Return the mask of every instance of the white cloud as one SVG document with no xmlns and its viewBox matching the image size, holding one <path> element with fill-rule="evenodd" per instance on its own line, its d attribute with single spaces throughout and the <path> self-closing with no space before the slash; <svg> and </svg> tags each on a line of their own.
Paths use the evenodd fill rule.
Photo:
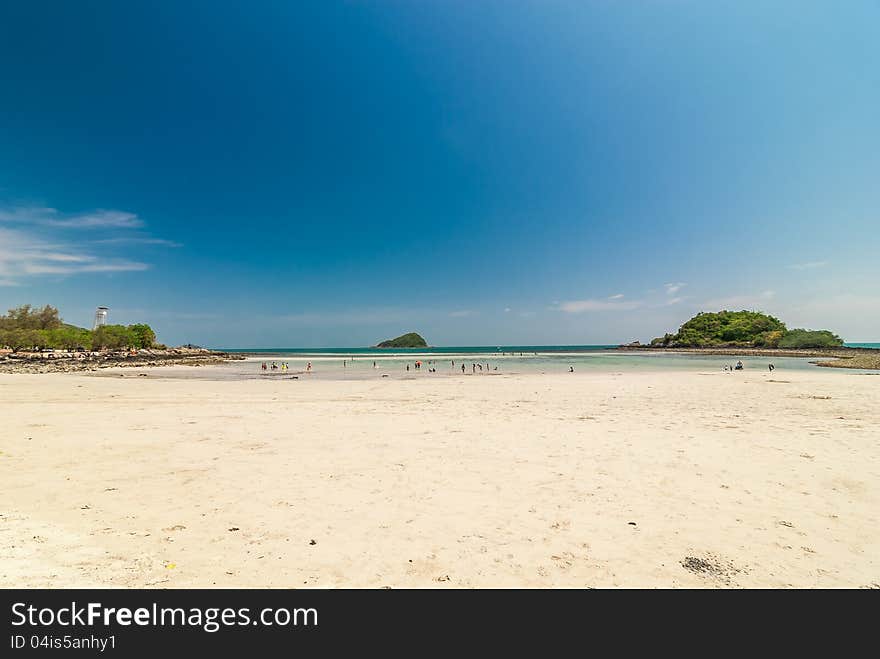
<svg viewBox="0 0 880 659">
<path fill-rule="evenodd" d="M 80 213 L 63 213 L 55 208 L 31 205 L 25 206 L 0 207 L 0 274 L 5 286 L 17 285 L 23 278 L 48 275 L 60 276 L 87 273 L 105 273 L 143 271 L 149 268 L 148 264 L 121 254 L 112 254 L 113 246 L 136 245 L 160 245 L 178 248 L 179 243 L 155 237 L 138 230 L 145 225 L 134 213 L 103 209 Z M 92 237 L 85 240 L 85 233 Z"/>
<path fill-rule="evenodd" d="M 35 206 L 19 206 L 17 207 L 0 209 L 0 222 L 14 223 L 49 226 L 59 228 L 79 229 L 120 228 L 136 229 L 143 226 L 143 222 L 133 213 L 115 210 L 98 210 L 84 213 L 72 214 L 62 214 L 56 208 Z"/>
<path fill-rule="evenodd" d="M 819 268 L 826 266 L 829 263 L 825 261 L 814 261 L 797 264 L 793 264 L 789 266 L 790 269 L 799 270 L 805 270 Z"/>
<path fill-rule="evenodd" d="M 642 307 L 644 303 L 638 300 L 622 301 L 618 299 L 587 299 L 583 300 L 578 300 L 566 301 L 559 304 L 555 309 L 568 313 L 577 313 L 616 310 L 631 310 Z"/>
<path fill-rule="evenodd" d="M 588 312 L 613 311 L 628 311 L 638 309 L 653 309 L 678 304 L 687 298 L 681 296 L 669 297 L 675 292 L 687 285 L 683 282 L 664 284 L 666 296 L 654 294 L 640 299 L 627 299 L 623 293 L 619 293 L 603 298 L 593 298 L 560 302 L 554 302 L 551 309 L 573 314 Z"/>
<path fill-rule="evenodd" d="M 144 263 L 131 261 L 114 261 L 103 263 L 91 263 L 83 265 L 60 266 L 28 263 L 24 265 L 23 271 L 27 274 L 52 274 L 61 275 L 83 273 L 140 271 L 148 269 L 149 265 Z"/>
<path fill-rule="evenodd" d="M 153 245 L 158 245 L 176 248 L 183 245 L 178 242 L 170 240 L 145 236 L 123 236 L 105 239 L 95 240 L 93 244 L 104 245 L 134 244 Z"/>
<path fill-rule="evenodd" d="M 511 312 L 511 308 L 510 307 L 506 307 L 504 310 L 505 313 L 507 313 Z"/>
<path fill-rule="evenodd" d="M 46 252 L 37 252 L 25 255 L 32 258 L 36 258 L 44 260 L 58 262 L 79 263 L 90 262 L 94 261 L 96 257 L 90 255 Z"/>
<path fill-rule="evenodd" d="M 149 264 L 118 257 L 102 257 L 82 251 L 79 247 L 57 240 L 50 240 L 42 236 L 25 231 L 0 227 L 0 275 L 7 286 L 19 283 L 22 278 L 44 275 L 67 275 L 83 273 L 101 273 L 146 270 Z"/>
<path fill-rule="evenodd" d="M 46 221 L 46 225 L 62 228 L 90 229 L 101 228 L 139 228 L 143 226 L 143 222 L 135 214 L 126 212 L 109 210 L 100 210 L 90 213 L 70 216 L 62 219 L 50 219 Z"/>
<path fill-rule="evenodd" d="M 467 317 L 471 316 L 475 314 L 475 312 L 468 310 L 457 310 L 449 313 L 449 316 L 457 318 L 463 317 Z"/>
</svg>

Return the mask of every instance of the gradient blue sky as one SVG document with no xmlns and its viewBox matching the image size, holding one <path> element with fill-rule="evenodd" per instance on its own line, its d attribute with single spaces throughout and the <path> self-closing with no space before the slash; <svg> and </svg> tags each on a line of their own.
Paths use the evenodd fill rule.
<svg viewBox="0 0 880 659">
<path fill-rule="evenodd" d="M 851 341 L 880 340 L 880 3 L 864 2 L 425 2 L 5 2 L 0 9 L 0 306 L 52 302 L 69 322 L 88 325 L 95 305 L 108 305 L 113 323 L 151 322 L 165 342 L 234 347 L 365 345 L 416 329 L 437 345 L 605 343 L 649 338 L 676 327 L 699 309 L 757 308 L 779 315 L 791 326 L 830 327 Z"/>
</svg>

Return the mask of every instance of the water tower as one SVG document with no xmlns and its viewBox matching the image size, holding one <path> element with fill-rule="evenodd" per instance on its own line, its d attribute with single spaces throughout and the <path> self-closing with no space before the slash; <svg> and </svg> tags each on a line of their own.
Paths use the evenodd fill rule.
<svg viewBox="0 0 880 659">
<path fill-rule="evenodd" d="M 99 327 L 106 325 L 109 309 L 103 306 L 99 306 L 96 310 L 94 320 L 93 330 L 95 330 Z"/>
</svg>

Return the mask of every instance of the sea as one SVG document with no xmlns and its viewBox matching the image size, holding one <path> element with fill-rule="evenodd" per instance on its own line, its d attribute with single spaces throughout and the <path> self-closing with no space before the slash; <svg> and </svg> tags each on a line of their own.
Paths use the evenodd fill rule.
<svg viewBox="0 0 880 659">
<path fill-rule="evenodd" d="M 240 355 L 245 359 L 207 368 L 171 367 L 161 369 L 161 374 L 173 377 L 192 377 L 216 379 L 264 379 L 268 378 L 363 379 L 462 375 L 462 364 L 466 374 L 491 375 L 527 373 L 610 372 L 671 371 L 721 371 L 742 361 L 745 369 L 769 371 L 769 365 L 774 364 L 774 373 L 818 368 L 813 362 L 816 358 L 736 356 L 618 351 L 616 345 L 538 346 L 508 346 L 471 346 L 400 349 L 350 348 L 215 348 L 230 353 Z M 849 369 L 828 369 L 829 372 L 853 374 L 861 371 Z M 854 347 L 880 347 L 880 343 L 848 344 Z"/>
</svg>

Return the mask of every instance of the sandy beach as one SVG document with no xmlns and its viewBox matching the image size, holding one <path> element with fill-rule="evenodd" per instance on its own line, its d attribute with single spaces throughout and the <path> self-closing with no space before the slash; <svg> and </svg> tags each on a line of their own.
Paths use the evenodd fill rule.
<svg viewBox="0 0 880 659">
<path fill-rule="evenodd" d="M 127 369 L 124 377 L 97 377 L 79 374 L 0 375 L 0 587 L 874 587 L 880 586 L 880 376 L 815 369 L 796 371 L 529 374 L 345 381 L 308 380 L 226 381 L 164 379 Z"/>
</svg>

